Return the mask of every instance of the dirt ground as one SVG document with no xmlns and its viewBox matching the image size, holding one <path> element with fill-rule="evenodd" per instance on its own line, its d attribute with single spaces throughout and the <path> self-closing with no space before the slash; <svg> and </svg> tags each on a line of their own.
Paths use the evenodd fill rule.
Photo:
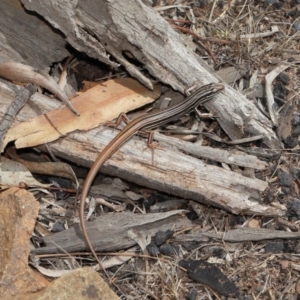
<svg viewBox="0 0 300 300">
<path fill-rule="evenodd" d="M 255 155 L 269 164 L 265 170 L 252 172 L 252 176 L 268 182 L 269 188 L 261 197 L 260 204 L 279 205 L 286 208 L 286 217 L 271 217 L 232 215 L 225 211 L 186 200 L 180 203 L 176 208 L 185 209 L 194 226 L 192 230 L 172 233 L 160 243 L 167 249 L 163 250 L 153 242 L 154 253 L 160 252 L 159 256 L 150 259 L 143 257 L 133 257 L 121 267 L 117 266 L 110 268 L 108 272 L 115 281 L 115 290 L 122 299 L 239 299 L 247 300 L 270 299 L 300 299 L 300 283 L 299 279 L 300 261 L 300 244 L 297 238 L 277 236 L 275 232 L 294 233 L 299 232 L 300 209 L 299 188 L 299 143 L 300 121 L 299 107 L 300 19 L 300 1 L 270 1 L 192 1 L 159 0 L 153 1 L 155 7 L 162 7 L 160 13 L 183 37 L 208 64 L 226 77 L 227 68 L 233 67 L 242 72 L 230 85 L 246 95 L 252 89 L 251 101 L 269 118 L 266 102 L 265 87 L 265 76 L 282 63 L 289 63 L 288 67 L 278 75 L 272 85 L 272 89 L 279 117 L 280 131 L 274 127 L 283 145 L 283 149 L 266 149 L 259 141 L 238 145 L 239 150 Z M 128 204 L 126 209 L 138 213 L 139 209 L 148 213 L 152 205 L 169 200 L 181 200 L 125 182 L 133 192 L 143 194 L 144 198 L 136 204 Z M 242 228 L 257 229 L 257 234 L 248 238 L 237 238 L 236 242 L 226 239 L 226 233 Z M 227 149 L 235 149 L 237 146 L 217 142 L 206 138 L 207 145 Z M 207 237 L 193 240 L 191 234 L 198 235 L 203 233 L 220 234 L 221 238 Z M 217 125 L 213 131 L 226 141 L 226 135 Z M 268 235 L 261 235 L 261 229 L 269 229 Z M 112 210 L 106 207 L 99 213 L 104 214 Z M 88 266 L 95 262 L 82 260 Z M 235 172 L 247 172 L 236 167 Z M 207 127 L 213 121 L 206 120 Z"/>
</svg>

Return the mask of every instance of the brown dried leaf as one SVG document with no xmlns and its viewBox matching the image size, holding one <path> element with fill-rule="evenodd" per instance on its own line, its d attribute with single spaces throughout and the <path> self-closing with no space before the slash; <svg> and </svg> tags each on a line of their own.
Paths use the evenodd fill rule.
<svg viewBox="0 0 300 300">
<path fill-rule="evenodd" d="M 76 116 L 67 108 L 63 106 L 46 114 L 42 115 L 21 123 L 11 128 L 8 132 L 5 139 L 2 151 L 8 142 L 15 140 L 16 148 L 32 147 L 53 141 L 67 134 L 76 130 L 88 130 L 96 127 L 103 123 L 118 117 L 120 113 L 132 110 L 154 101 L 159 96 L 159 89 L 157 86 L 153 92 L 149 90 L 135 80 L 128 78 L 110 80 L 94 87 L 82 94 L 72 100 L 72 104 L 76 111 L 80 112 L 80 117 Z"/>
<path fill-rule="evenodd" d="M 70 179 L 71 180 L 76 184 L 76 187 L 80 187 L 76 176 L 73 170 L 70 165 L 67 164 L 62 162 L 33 162 L 20 159 L 17 160 L 26 167 L 30 172 L 38 174 L 57 176 Z"/>
</svg>

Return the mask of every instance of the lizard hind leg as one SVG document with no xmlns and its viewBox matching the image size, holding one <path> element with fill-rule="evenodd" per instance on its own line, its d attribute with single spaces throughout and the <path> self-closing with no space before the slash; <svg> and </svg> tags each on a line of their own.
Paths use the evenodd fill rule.
<svg viewBox="0 0 300 300">
<path fill-rule="evenodd" d="M 144 151 L 149 148 L 150 149 L 152 153 L 152 157 L 151 162 L 152 160 L 152 167 L 154 164 L 154 151 L 158 146 L 158 144 L 154 144 L 153 141 L 154 131 L 144 131 L 140 133 L 143 135 L 148 136 L 147 147 L 145 147 L 143 151 Z"/>
</svg>

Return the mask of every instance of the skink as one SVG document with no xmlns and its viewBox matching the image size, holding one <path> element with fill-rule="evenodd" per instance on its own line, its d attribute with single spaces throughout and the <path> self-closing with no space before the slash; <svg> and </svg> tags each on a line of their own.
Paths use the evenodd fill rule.
<svg viewBox="0 0 300 300">
<path fill-rule="evenodd" d="M 213 83 L 201 87 L 197 90 L 184 101 L 170 108 L 163 109 L 158 112 L 152 113 L 138 117 L 126 125 L 113 139 L 104 149 L 93 164 L 88 174 L 83 187 L 80 202 L 80 207 L 79 214 L 82 233 L 87 245 L 99 264 L 101 268 L 105 271 L 89 239 L 85 225 L 84 218 L 84 212 L 85 200 L 91 185 L 96 175 L 103 164 L 127 141 L 135 134 L 139 131 L 146 131 L 157 127 L 161 125 L 177 119 L 186 114 L 191 112 L 201 104 L 210 100 L 218 93 L 224 89 L 223 84 Z"/>
</svg>

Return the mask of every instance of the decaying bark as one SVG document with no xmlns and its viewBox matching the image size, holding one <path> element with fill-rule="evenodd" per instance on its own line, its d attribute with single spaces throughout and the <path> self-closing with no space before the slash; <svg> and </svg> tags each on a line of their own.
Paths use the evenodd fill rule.
<svg viewBox="0 0 300 300">
<path fill-rule="evenodd" d="M 45 72 L 38 70 L 26 65 L 19 63 L 11 62 L 7 62 L 0 65 L 0 77 L 13 81 L 25 83 L 31 83 L 44 88 L 51 92 L 61 100 L 75 115 L 80 116 L 75 110 L 69 100 L 65 93 L 60 88 L 54 79 Z"/>
<path fill-rule="evenodd" d="M 0 148 L 2 148 L 3 144 L 3 140 L 8 130 L 11 126 L 14 121 L 16 115 L 25 104 L 27 101 L 36 90 L 35 86 L 31 84 L 30 84 L 19 92 L 21 93 L 17 95 L 15 99 L 8 107 L 6 112 L 1 119 L 0 124 Z"/>
<path fill-rule="evenodd" d="M 157 135 L 158 140 L 162 140 L 154 155 L 154 164 L 152 165 L 151 150 L 145 151 L 145 141 L 138 138 L 134 138 L 126 144 L 114 155 L 107 162 L 101 170 L 111 175 L 117 176 L 144 186 L 188 199 L 219 207 L 236 214 L 253 214 L 270 216 L 283 215 L 285 209 L 262 205 L 257 202 L 268 185 L 265 181 L 246 177 L 240 174 L 207 164 L 198 159 L 188 156 L 189 152 L 195 155 L 201 155 L 200 150 L 188 150 L 194 148 L 185 146 L 183 154 L 180 150 L 185 143 L 173 138 Z M 82 133 L 73 133 L 64 138 L 49 144 L 55 154 L 68 160 L 75 161 L 80 164 L 92 163 L 103 149 L 116 133 L 109 129 L 97 128 L 88 132 Z M 47 101 L 47 97 L 36 94 L 30 99 L 29 106 L 24 108 L 18 116 L 18 120 L 24 120 L 37 115 L 36 111 L 42 113 L 58 107 L 59 103 L 53 99 Z M 252 167 L 259 169 L 264 168 L 264 163 L 246 154 L 243 160 L 238 154 L 220 152 L 210 149 L 209 154 L 202 150 L 203 156 L 209 157 L 224 162 L 230 162 L 244 166 L 249 166 L 249 160 L 253 163 Z M 6 104 L 9 99 L 13 100 L 13 93 L 4 85 L 0 83 L 0 92 L 7 95 L 5 99 Z M 0 110 L 4 105 L 4 99 L 0 99 Z"/>
<path fill-rule="evenodd" d="M 126 58 L 126 53 L 130 54 L 144 65 L 150 73 L 161 81 L 170 85 L 175 89 L 182 91 L 196 82 L 202 84 L 219 81 L 217 77 L 196 54 L 188 49 L 181 38 L 161 16 L 151 7 L 144 4 L 141 0 L 107 1 L 103 0 L 73 1 L 68 2 L 61 0 L 47 2 L 40 0 L 35 1 L 21 0 L 26 8 L 36 12 L 42 16 L 57 29 L 66 36 L 66 41 L 79 51 L 87 53 L 88 55 L 111 65 L 116 66 L 110 59 L 109 54 L 113 55 L 119 63 L 123 65 L 131 75 L 137 78 L 151 89 L 153 84 L 132 64 Z M 217 96 L 215 101 L 205 104 L 210 111 L 218 111 L 220 124 L 232 140 L 241 138 L 244 132 L 265 136 L 265 143 L 271 147 L 279 148 L 280 144 L 273 131 L 271 124 L 267 118 L 257 110 L 257 108 L 238 92 L 227 86 L 225 93 Z"/>
<path fill-rule="evenodd" d="M 187 228 L 192 226 L 191 222 L 187 217 L 179 215 L 181 211 L 171 211 L 173 212 L 146 214 L 135 214 L 130 212 L 118 213 L 109 213 L 104 215 L 100 218 L 86 224 L 90 236 L 96 251 L 115 251 L 125 249 L 133 246 L 137 243 L 128 236 L 128 231 L 133 230 L 139 232 L 145 236 L 149 235 L 153 236 L 158 230 L 168 230 L 171 223 L 174 229 L 179 230 L 183 228 Z M 75 226 L 54 235 L 45 236 L 42 240 L 46 243 L 46 247 L 36 249 L 32 252 L 39 254 L 43 253 L 72 252 L 81 251 L 86 248 L 86 245 L 79 226 Z"/>
<path fill-rule="evenodd" d="M 239 243 L 243 242 L 256 241 L 261 241 L 275 239 L 283 239 L 287 240 L 298 239 L 300 238 L 300 232 L 291 232 L 262 228 L 248 228 L 244 227 L 237 229 L 229 230 L 226 234 L 222 233 L 213 233 L 209 232 L 190 234 L 186 234 L 180 235 L 176 237 L 176 241 L 182 242 L 195 241 L 202 241 L 206 238 L 211 238 L 223 241 L 224 242 Z"/>
<path fill-rule="evenodd" d="M 153 83 L 126 59 L 126 53 L 132 55 L 144 65 L 153 76 L 181 91 L 195 82 L 203 84 L 220 80 L 204 62 L 186 47 L 182 39 L 154 9 L 139 0 L 109 1 L 100 0 L 76 1 L 68 1 L 56 0 L 49 2 L 39 0 L 33 1 L 22 0 L 27 9 L 34 11 L 47 20 L 58 32 L 60 44 L 63 35 L 68 43 L 77 50 L 115 67 L 116 63 L 110 59 L 110 54 L 134 76 L 150 88 Z M 236 214 L 241 213 L 273 216 L 284 214 L 284 209 L 261 205 L 257 201 L 267 187 L 267 182 L 246 177 L 215 166 L 208 165 L 195 158 L 191 157 L 187 154 L 202 155 L 185 147 L 185 155 L 176 149 L 184 149 L 175 143 L 173 139 L 168 137 L 166 144 L 162 143 L 155 152 L 154 165 L 151 164 L 151 151 L 145 151 L 145 142 L 134 138 L 112 157 L 103 168 L 104 172 L 168 193 L 219 207 Z M 226 91 L 205 106 L 211 111 L 218 111 L 218 122 L 232 139 L 242 138 L 244 131 L 253 135 L 265 135 L 264 143 L 278 149 L 280 144 L 273 131 L 270 121 L 258 111 L 255 106 L 237 92 L 226 85 Z M 75 133 L 50 144 L 56 154 L 85 166 L 89 166 L 112 137 L 111 129 L 100 133 L 98 129 L 85 133 Z M 47 97 L 34 95 L 27 106 L 18 114 L 18 121 L 25 120 L 50 110 L 57 106 L 54 99 L 48 102 Z M 245 160 L 231 153 L 219 154 L 211 150 L 209 158 L 226 162 L 248 167 L 259 168 L 263 167 L 263 163 L 245 155 Z M 3 96 L 0 109 L 3 114 L 13 94 L 8 85 L 0 84 L 0 90 Z M 19 55 L 13 55 L 9 60 L 21 61 L 30 64 L 31 60 L 23 61 L 24 50 L 17 48 L 13 51 L 22 50 Z M 45 66 L 46 59 L 40 54 L 37 67 Z M 57 57 L 62 57 L 65 52 L 61 51 Z M 175 148 L 170 148 L 167 143 L 172 144 Z M 34 14 L 29 17 L 37 18 Z M 48 26 L 45 21 L 44 26 Z"/>
<path fill-rule="evenodd" d="M 58 62 L 69 55 L 69 51 L 66 49 L 67 44 L 62 34 L 45 22 L 45 20 L 35 13 L 26 11 L 19 0 L 1 0 L 0 5 L 0 48 L 1 46 L 0 59 L 0 63 L 11 61 L 23 63 L 37 69 L 43 70 L 53 64 L 53 62 Z"/>
</svg>

